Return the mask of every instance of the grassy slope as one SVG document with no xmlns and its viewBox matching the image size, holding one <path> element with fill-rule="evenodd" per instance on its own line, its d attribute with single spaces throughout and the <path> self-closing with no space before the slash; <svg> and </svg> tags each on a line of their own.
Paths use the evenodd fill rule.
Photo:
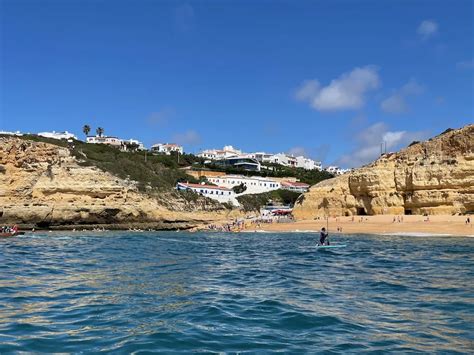
<svg viewBox="0 0 474 355">
<path fill-rule="evenodd" d="M 89 144 L 79 141 L 74 141 L 74 147 L 70 150 L 72 155 L 76 157 L 82 166 L 95 166 L 120 178 L 133 180 L 139 182 L 138 186 L 141 191 L 171 191 L 175 186 L 177 181 L 182 181 L 197 182 L 194 178 L 187 174 L 179 168 L 188 166 L 200 159 L 192 155 L 181 155 L 179 158 L 179 164 L 177 155 L 153 155 L 148 152 L 146 163 L 145 160 L 145 152 L 123 152 L 115 148 L 106 145 L 98 144 Z M 32 135 L 26 135 L 19 138 L 35 141 L 44 142 L 64 147 L 68 146 L 67 142 L 58 140 L 45 138 Z"/>
</svg>

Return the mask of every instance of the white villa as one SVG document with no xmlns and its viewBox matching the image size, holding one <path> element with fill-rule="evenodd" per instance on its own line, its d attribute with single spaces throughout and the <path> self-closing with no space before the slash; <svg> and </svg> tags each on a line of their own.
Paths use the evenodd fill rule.
<svg viewBox="0 0 474 355">
<path fill-rule="evenodd" d="M 4 135 L 19 136 L 24 136 L 22 135 L 24 134 L 19 131 L 14 132 L 8 131 L 2 131 L 4 130 L 0 131 L 0 135 Z"/>
<path fill-rule="evenodd" d="M 212 149 L 204 150 L 198 154 L 196 155 L 199 157 L 212 160 L 218 160 L 236 156 L 239 156 L 243 154 L 241 150 L 235 149 L 233 146 L 229 145 L 228 146 L 224 146 L 222 150 L 216 149 Z"/>
<path fill-rule="evenodd" d="M 244 153 L 230 145 L 226 145 L 222 150 L 216 149 L 210 149 L 201 151 L 197 156 L 203 158 L 211 160 L 221 160 L 229 158 L 234 158 L 238 157 L 243 159 L 246 158 L 255 160 L 260 163 L 271 163 L 289 167 L 294 167 L 303 168 L 307 170 L 322 170 L 321 162 L 312 160 L 312 159 L 301 156 L 297 157 L 283 153 L 276 154 L 263 152 Z"/>
<path fill-rule="evenodd" d="M 281 188 L 287 190 L 303 193 L 308 191 L 310 187 L 308 184 L 300 182 L 295 182 L 285 181 L 281 183 Z"/>
<path fill-rule="evenodd" d="M 182 191 L 193 191 L 199 194 L 213 199 L 218 201 L 222 203 L 230 203 L 236 206 L 240 206 L 236 199 L 236 195 L 233 190 L 225 187 L 201 184 L 184 183 L 178 182 L 176 188 L 177 190 Z"/>
<path fill-rule="evenodd" d="M 242 184 L 248 188 L 240 195 L 249 194 L 255 194 L 262 193 L 274 190 L 281 188 L 281 183 L 277 181 L 261 177 L 253 176 L 255 177 L 248 177 L 240 175 L 227 175 L 223 176 L 219 176 L 209 177 L 208 181 L 214 184 L 228 188 L 231 188 Z"/>
<path fill-rule="evenodd" d="M 297 159 L 294 157 L 283 153 L 279 153 L 272 156 L 271 157 L 269 161 L 271 163 L 277 164 L 289 167 L 296 167 L 297 163 Z"/>
<path fill-rule="evenodd" d="M 183 154 L 184 150 L 182 146 L 172 143 L 156 143 L 158 144 L 154 144 L 151 148 L 151 151 L 169 155 L 173 152 L 178 152 L 179 154 Z"/>
<path fill-rule="evenodd" d="M 351 169 L 341 169 L 340 167 L 336 166 L 329 166 L 324 169 L 324 170 L 333 174 L 337 175 L 341 175 L 351 171 Z"/>
<path fill-rule="evenodd" d="M 96 144 L 104 144 L 112 146 L 117 148 L 121 148 L 122 144 L 122 140 L 116 137 L 110 136 L 89 136 L 85 139 L 87 143 Z"/>
<path fill-rule="evenodd" d="M 321 171 L 322 169 L 322 165 L 320 161 L 316 161 L 312 159 L 304 157 L 305 156 L 297 156 L 296 159 L 296 167 L 301 168 L 303 168 L 307 170 L 317 170 Z"/>
<path fill-rule="evenodd" d="M 254 153 L 250 153 L 249 156 L 254 159 L 255 159 L 260 162 L 266 163 L 271 161 L 271 157 L 275 154 L 263 152 L 256 152 Z"/>
<path fill-rule="evenodd" d="M 127 149 L 126 146 L 127 145 L 133 144 L 137 146 L 137 150 L 138 150 L 142 151 L 146 149 L 145 148 L 143 143 L 135 139 L 131 139 L 127 140 L 121 140 L 123 144 L 122 149 L 126 150 Z"/>
<path fill-rule="evenodd" d="M 37 133 L 37 135 L 42 137 L 55 139 L 62 140 L 62 139 L 67 140 L 72 139 L 77 140 L 77 137 L 73 134 L 67 131 L 61 132 L 57 132 L 54 131 L 50 132 L 43 132 Z"/>
</svg>

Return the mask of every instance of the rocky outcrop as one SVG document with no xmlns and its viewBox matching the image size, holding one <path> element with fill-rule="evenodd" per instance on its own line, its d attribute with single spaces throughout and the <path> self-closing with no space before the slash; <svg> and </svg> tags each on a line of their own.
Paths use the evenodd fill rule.
<svg viewBox="0 0 474 355">
<path fill-rule="evenodd" d="M 45 143 L 5 137 L 0 139 L 0 224 L 15 223 L 34 225 L 41 227 L 81 225 L 105 225 L 124 228 L 128 225 L 133 226 L 145 225 L 149 228 L 167 229 L 172 228 L 189 228 L 203 222 L 223 218 L 228 213 L 223 206 L 211 200 L 195 196 L 193 201 L 188 201 L 179 194 L 171 191 L 154 196 L 139 192 L 136 182 L 124 180 L 91 166 L 83 166 L 72 156 L 67 148 Z"/>
<path fill-rule="evenodd" d="M 320 183 L 312 187 L 309 192 L 301 196 L 294 209 L 294 214 L 297 219 L 309 219 L 319 216 L 337 216 L 389 214 L 449 214 L 474 212 L 474 125 L 469 125 L 461 129 L 448 131 L 425 142 L 416 143 L 397 153 L 385 154 L 373 163 L 346 174 Z"/>
</svg>

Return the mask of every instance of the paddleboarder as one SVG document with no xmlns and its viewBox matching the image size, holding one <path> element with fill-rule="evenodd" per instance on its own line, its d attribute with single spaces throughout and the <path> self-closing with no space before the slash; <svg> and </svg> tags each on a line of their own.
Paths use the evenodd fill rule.
<svg viewBox="0 0 474 355">
<path fill-rule="evenodd" d="M 324 227 L 321 229 L 319 243 L 318 245 L 330 245 L 328 237 L 328 233 L 326 232 L 326 228 Z"/>
</svg>

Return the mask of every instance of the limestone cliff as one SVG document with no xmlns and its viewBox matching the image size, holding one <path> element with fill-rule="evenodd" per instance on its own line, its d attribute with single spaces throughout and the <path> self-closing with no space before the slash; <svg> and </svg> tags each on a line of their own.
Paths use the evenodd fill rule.
<svg viewBox="0 0 474 355">
<path fill-rule="evenodd" d="M 309 219 L 319 216 L 345 216 L 363 214 L 373 215 L 378 214 L 448 214 L 474 212 L 474 125 L 469 125 L 461 129 L 448 131 L 427 141 L 413 144 L 397 153 L 385 154 L 373 163 L 341 176 L 324 181 L 312 187 L 309 192 L 301 196 L 294 209 L 294 214 L 297 219 Z"/>
<path fill-rule="evenodd" d="M 94 167 L 80 165 L 76 158 L 71 155 L 69 149 L 55 145 L 16 138 L 2 137 L 0 141 L 0 224 L 16 223 L 48 227 L 74 225 L 101 225 L 106 224 L 110 227 L 126 228 L 128 226 L 140 226 L 154 228 L 185 228 L 192 227 L 200 222 L 222 218 L 228 213 L 221 205 L 211 200 L 195 196 L 193 201 L 188 201 L 179 194 L 172 191 L 151 196 L 139 191 L 136 182 L 121 179 Z"/>
</svg>

